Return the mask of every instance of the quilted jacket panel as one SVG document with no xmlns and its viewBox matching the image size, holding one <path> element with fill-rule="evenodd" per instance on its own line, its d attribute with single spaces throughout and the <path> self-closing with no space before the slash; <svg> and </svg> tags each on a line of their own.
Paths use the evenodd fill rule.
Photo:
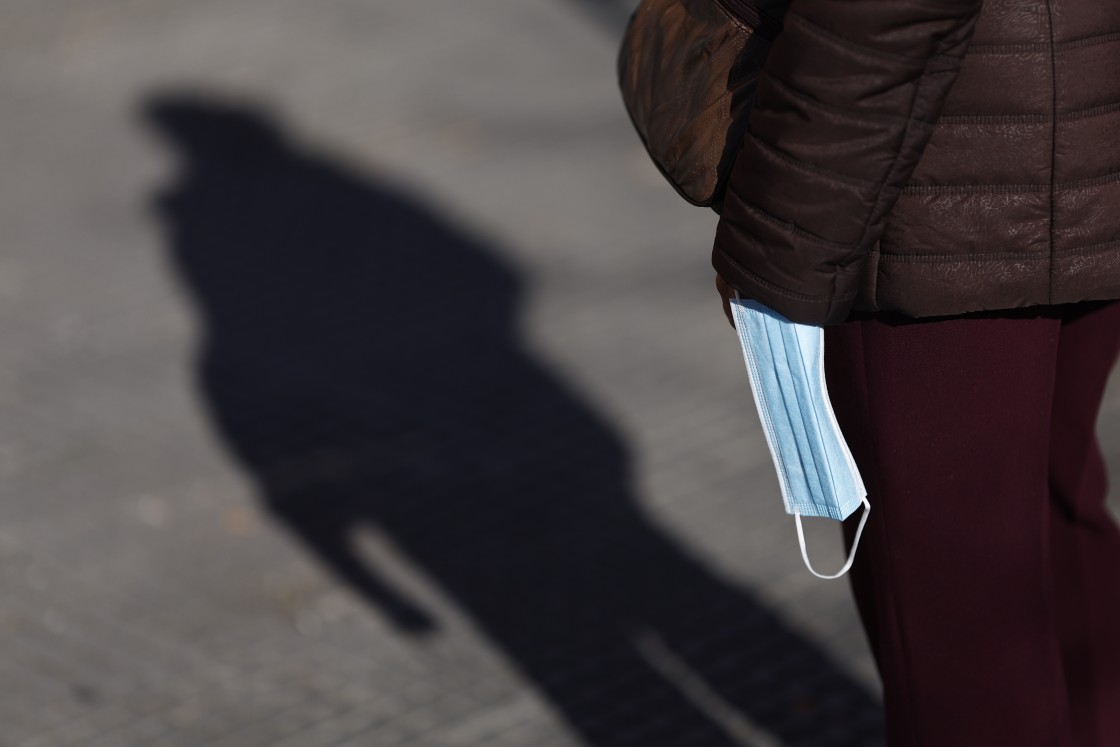
<svg viewBox="0 0 1120 747">
<path fill-rule="evenodd" d="M 822 325 L 842 322 L 851 311 L 891 310 L 917 317 L 1120 296 L 1120 2 L 1090 0 L 793 0 L 766 64 L 717 227 L 712 263 L 730 284 L 797 321 Z"/>
</svg>

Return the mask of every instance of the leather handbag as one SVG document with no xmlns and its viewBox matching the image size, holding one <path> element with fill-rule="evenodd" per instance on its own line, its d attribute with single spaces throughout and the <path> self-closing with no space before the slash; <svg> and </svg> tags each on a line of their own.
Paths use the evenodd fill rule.
<svg viewBox="0 0 1120 747">
<path fill-rule="evenodd" d="M 779 14 L 764 11 L 754 0 L 641 0 L 626 28 L 616 64 L 623 99 L 631 119 L 654 163 L 679 194 L 693 204 L 720 210 L 725 184 L 746 127 L 747 114 L 771 43 L 782 28 Z"/>
</svg>

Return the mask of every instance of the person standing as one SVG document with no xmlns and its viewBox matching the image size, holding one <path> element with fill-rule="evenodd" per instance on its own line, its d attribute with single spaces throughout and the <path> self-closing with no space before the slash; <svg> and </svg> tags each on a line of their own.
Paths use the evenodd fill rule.
<svg viewBox="0 0 1120 747">
<path fill-rule="evenodd" d="M 1106 504 L 1109 475 L 1094 431 L 1106 384 L 1120 350 L 1120 18 L 1120 4 L 1091 0 L 792 0 L 768 56 L 720 213 L 711 257 L 726 314 L 733 294 L 760 301 L 795 322 L 824 326 L 826 383 L 839 423 L 867 485 L 871 514 L 848 579 L 883 682 L 888 745 L 1106 747 L 1120 743 L 1120 531 Z M 844 522 L 845 545 L 851 549 L 854 518 Z"/>
</svg>

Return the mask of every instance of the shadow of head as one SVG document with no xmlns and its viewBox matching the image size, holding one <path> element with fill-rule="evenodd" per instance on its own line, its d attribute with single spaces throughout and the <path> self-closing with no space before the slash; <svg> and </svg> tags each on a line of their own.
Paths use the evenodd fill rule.
<svg viewBox="0 0 1120 747">
<path fill-rule="evenodd" d="M 274 327 L 284 327 L 291 334 L 314 334 L 320 347 L 353 350 L 359 338 L 371 349 L 408 347 L 410 354 L 434 357 L 434 342 L 448 316 L 439 309 L 454 305 L 456 335 L 439 335 L 439 346 L 447 356 L 473 344 L 493 345 L 498 338 L 508 339 L 519 282 L 493 249 L 472 238 L 399 185 L 388 184 L 338 158 L 322 155 L 285 134 L 263 107 L 197 95 L 169 94 L 149 99 L 143 106 L 143 119 L 178 154 L 181 172 L 156 203 L 172 239 L 171 249 L 205 312 L 221 315 L 222 324 L 235 323 L 248 304 L 273 314 Z M 420 334 L 431 334 L 426 354 L 414 342 Z"/>
</svg>

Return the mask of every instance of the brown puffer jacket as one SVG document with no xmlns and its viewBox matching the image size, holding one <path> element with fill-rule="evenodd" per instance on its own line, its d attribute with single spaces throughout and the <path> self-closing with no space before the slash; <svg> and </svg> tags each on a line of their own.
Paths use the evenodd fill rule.
<svg viewBox="0 0 1120 747">
<path fill-rule="evenodd" d="M 1120 297 L 1120 0 L 793 0 L 767 59 L 718 223 L 712 262 L 719 274 L 746 297 L 756 298 L 795 321 L 814 324 L 841 323 L 851 311 L 894 311 L 914 317 Z"/>
</svg>

